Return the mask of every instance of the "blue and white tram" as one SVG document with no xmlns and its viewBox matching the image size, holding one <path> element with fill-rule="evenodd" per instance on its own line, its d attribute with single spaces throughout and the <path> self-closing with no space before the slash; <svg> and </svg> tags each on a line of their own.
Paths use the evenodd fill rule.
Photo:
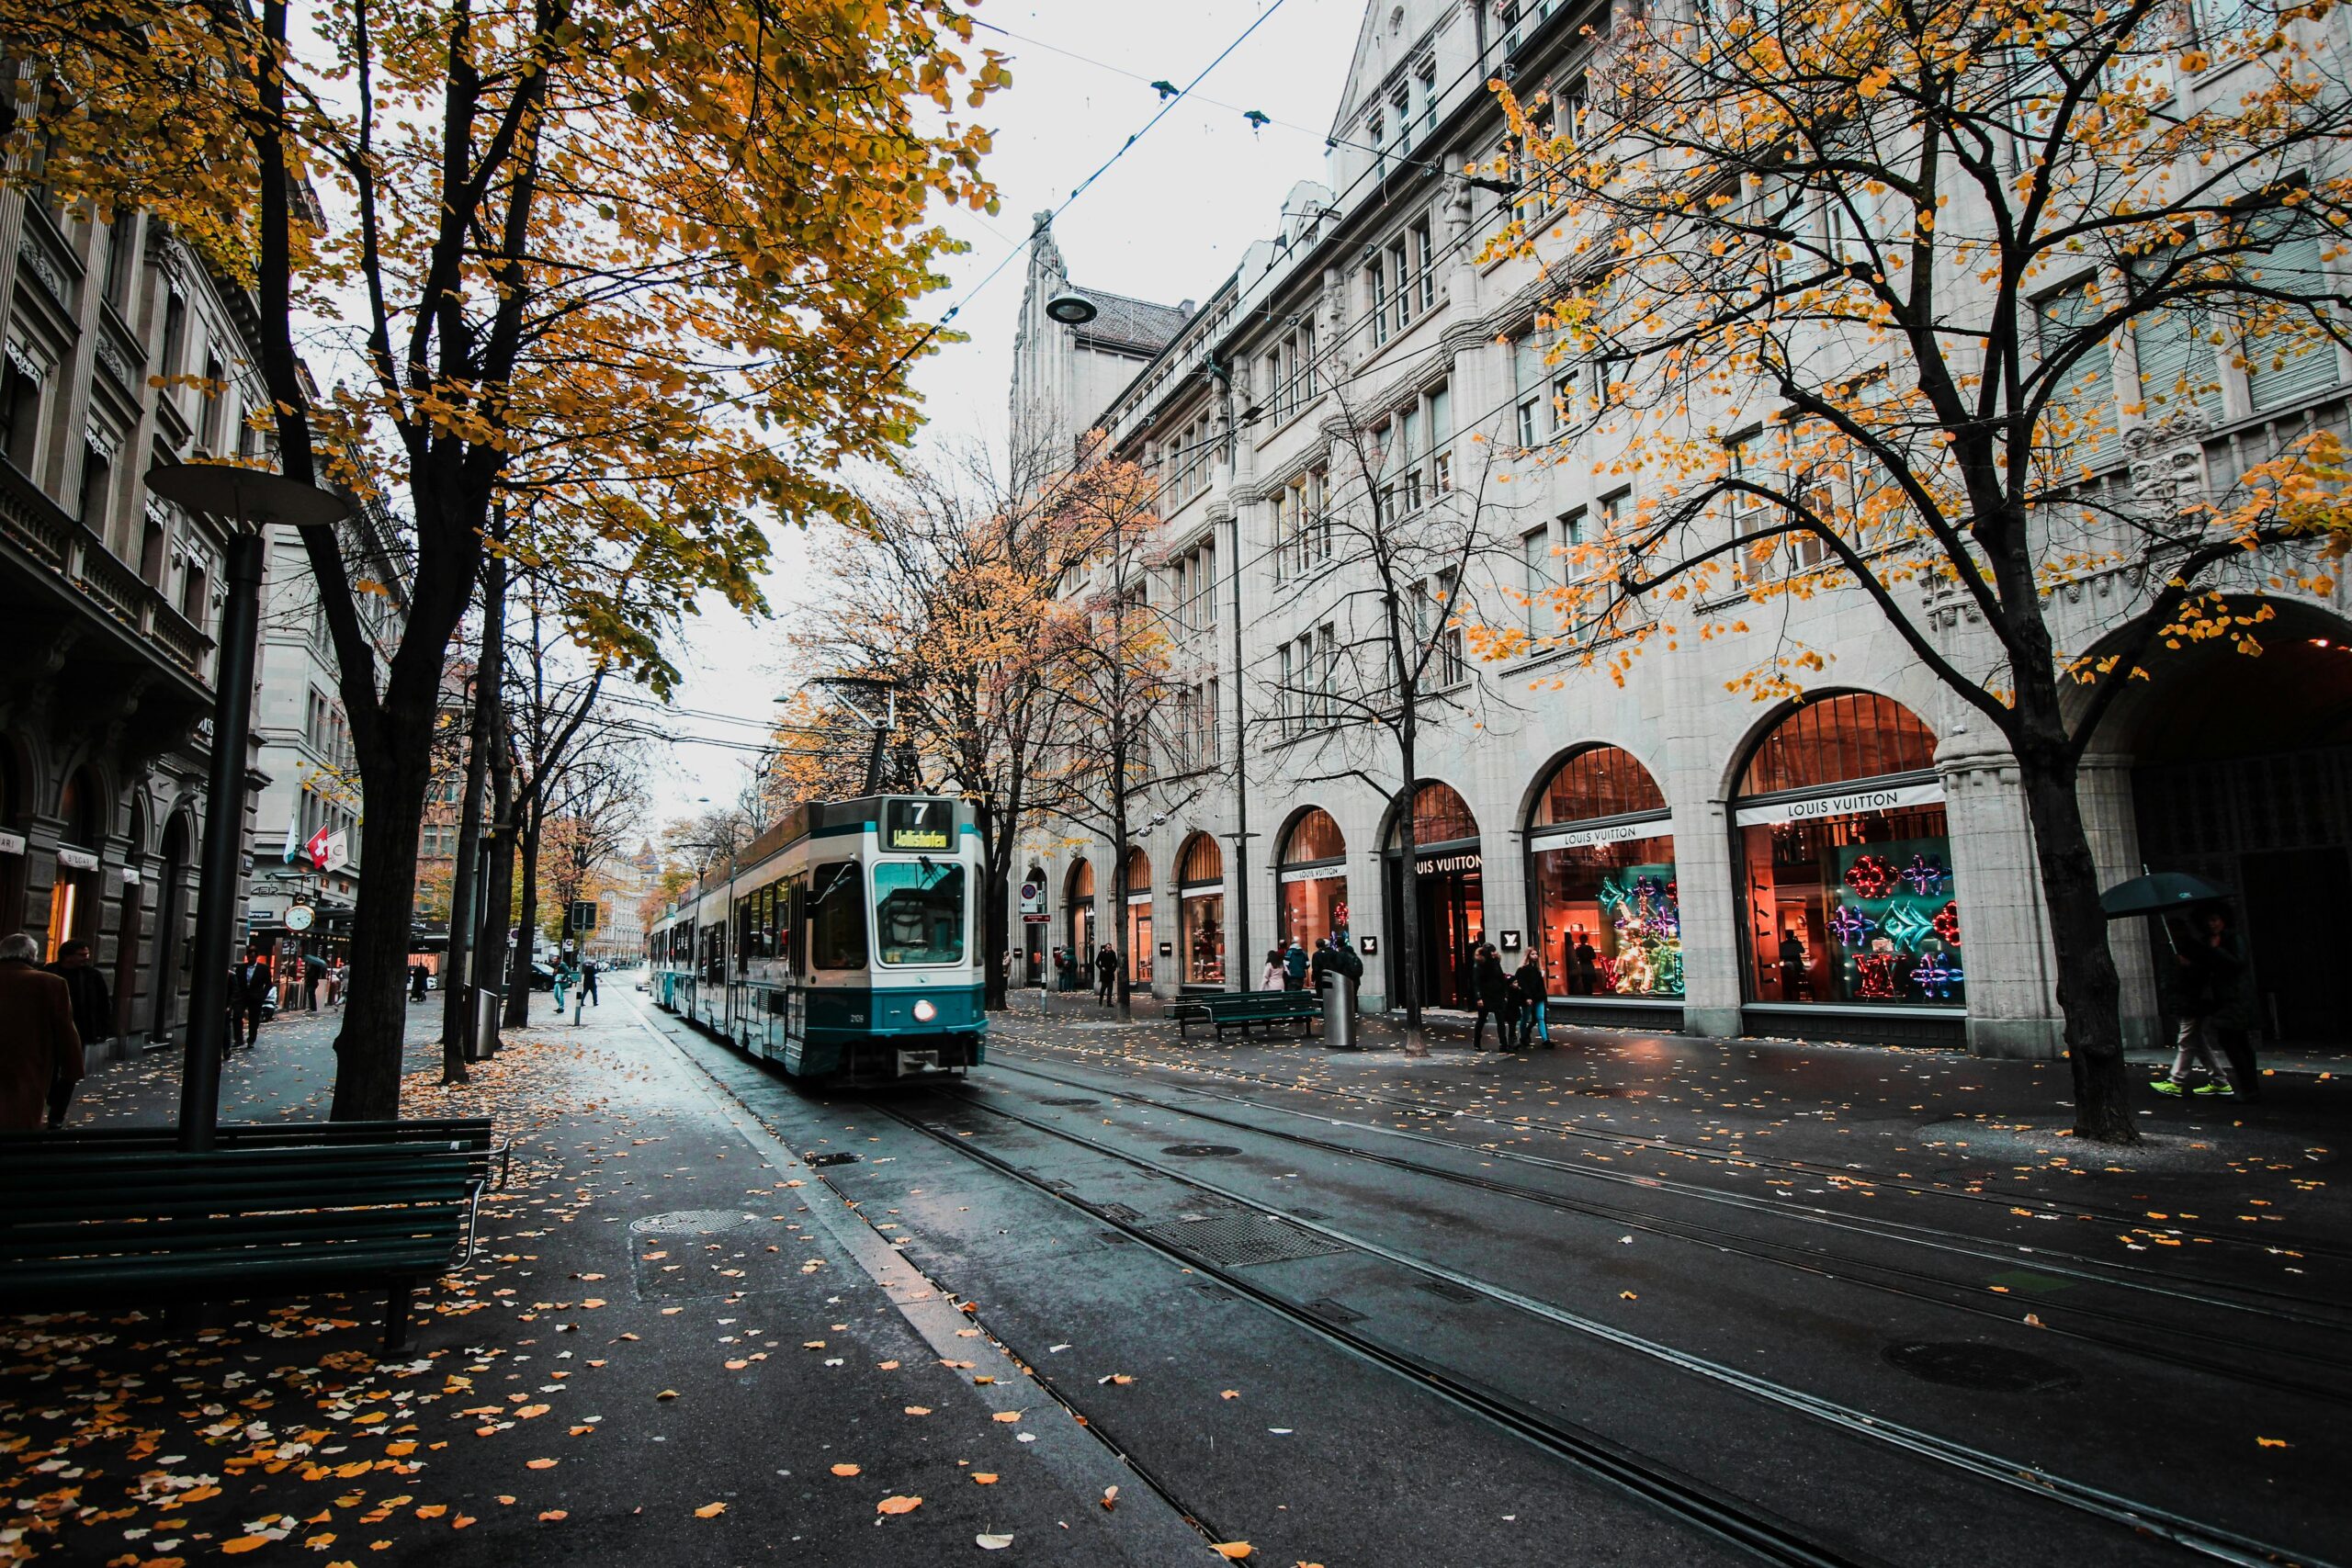
<svg viewBox="0 0 2352 1568">
<path fill-rule="evenodd" d="M 961 1072 L 985 1060 L 984 968 L 973 917 L 982 870 L 970 806 L 945 798 L 888 795 L 810 804 L 795 809 L 746 851 L 726 881 L 708 882 L 647 933 L 653 994 L 660 1004 L 796 1075 L 866 1082 Z"/>
</svg>

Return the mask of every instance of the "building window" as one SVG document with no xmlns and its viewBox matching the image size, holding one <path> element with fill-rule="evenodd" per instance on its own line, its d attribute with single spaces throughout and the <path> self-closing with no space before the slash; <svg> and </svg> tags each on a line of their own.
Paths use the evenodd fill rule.
<svg viewBox="0 0 2352 1568">
<path fill-rule="evenodd" d="M 112 472 L 108 455 L 94 444 L 85 446 L 76 513 L 85 525 L 103 537 L 106 532 Z"/>
<path fill-rule="evenodd" d="M 1530 904 L 1535 927 L 1534 948 L 1553 995 L 1679 997 L 1684 991 L 1676 866 L 1666 804 L 1650 773 L 1630 754 L 1613 746 L 1596 746 L 1577 753 L 1560 765 L 1539 790 L 1528 829 Z"/>
<path fill-rule="evenodd" d="M 1216 622 L 1216 549 L 1213 539 L 1207 539 L 1181 555 L 1174 563 L 1178 625 L 1185 630 L 1196 633 L 1212 629 Z"/>
<path fill-rule="evenodd" d="M 37 463 L 43 387 L 42 378 L 31 373 L 12 351 L 0 373 L 0 451 L 18 470 L 29 476 Z"/>
<path fill-rule="evenodd" d="M 1226 935 L 1223 913 L 1222 852 L 1215 839 L 1202 832 L 1189 838 L 1180 856 L 1178 879 L 1182 951 L 1182 983 L 1195 986 L 1222 986 L 1226 979 Z"/>
<path fill-rule="evenodd" d="M 1554 583 L 1553 550 L 1548 528 L 1540 527 L 1523 534 L 1521 547 L 1523 591 L 1527 599 L 1527 628 L 1531 634 L 1538 634 L 1549 622 L 1548 592 Z"/>
<path fill-rule="evenodd" d="M 1873 694 L 1849 694 L 1810 700 L 1794 710 L 1757 746 L 1732 806 L 1742 865 L 1748 999 L 1770 1003 L 1963 1005 L 1962 930 L 1940 782 L 1932 772 L 1933 734 L 1905 707 Z"/>
<path fill-rule="evenodd" d="M 1125 909 L 1124 914 L 1131 982 L 1147 986 L 1153 980 L 1153 897 L 1150 886 L 1152 870 L 1149 855 L 1139 847 L 1130 849 L 1125 875 Z"/>
<path fill-rule="evenodd" d="M 223 423 L 230 403 L 226 380 L 227 370 L 217 355 L 208 355 L 205 370 L 205 384 L 198 423 L 200 442 L 207 450 L 216 454 L 223 451 Z"/>
<path fill-rule="evenodd" d="M 1278 940 L 1311 952 L 1319 941 L 1350 928 L 1344 838 L 1330 814 L 1318 807 L 1309 807 L 1287 830 L 1276 858 L 1278 887 Z"/>
</svg>

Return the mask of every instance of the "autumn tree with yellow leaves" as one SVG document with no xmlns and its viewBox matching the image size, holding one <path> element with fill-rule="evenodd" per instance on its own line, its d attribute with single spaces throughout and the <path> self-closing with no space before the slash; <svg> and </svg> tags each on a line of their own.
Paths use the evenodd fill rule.
<svg viewBox="0 0 2352 1568">
<path fill-rule="evenodd" d="M 2258 412 L 2276 407 L 2344 344 L 2351 104 L 2341 17 L 2331 6 L 2255 1 L 1803 0 L 1771 4 L 1622 6 L 1575 101 L 1518 103 L 1499 82 L 1516 132 L 1510 158 L 1484 173 L 1518 178 L 1515 220 L 1496 246 L 1541 262 L 1566 439 L 1557 460 L 1610 464 L 1640 477 L 1642 503 L 1574 557 L 1543 629 L 1485 629 L 1489 655 L 1549 641 L 1619 675 L 1645 649 L 1695 637 L 1755 637 L 1759 648 L 1734 691 L 1783 699 L 1834 675 L 1830 654 L 1797 640 L 1796 603 L 1838 594 L 1871 604 L 1914 658 L 2001 739 L 2021 780 L 2050 918 L 2078 1134 L 2132 1142 L 2117 980 L 2075 780 L 2087 743 L 2121 693 L 2176 647 L 2212 638 L 2256 653 L 2271 592 L 2330 593 L 2346 523 L 2339 412 L 2282 437 L 2261 421 L 2218 441 L 2225 375 Z M 2057 594 L 2100 581 L 2130 604 L 2120 632 L 2066 620 Z"/>
<path fill-rule="evenodd" d="M 310 544 L 368 805 L 334 1114 L 384 1117 L 397 1112 L 409 908 L 442 658 L 473 590 L 496 497 L 526 490 L 544 531 L 516 545 L 570 572 L 583 637 L 618 670 L 664 683 L 662 620 L 599 605 L 597 571 L 617 558 L 676 615 L 707 591 L 753 609 L 766 525 L 857 513 L 841 469 L 903 443 L 916 423 L 903 372 L 930 338 L 910 311 L 949 242 L 929 215 L 933 199 L 988 205 L 978 165 L 987 134 L 960 118 L 1007 78 L 993 51 L 966 59 L 972 24 L 946 0 L 553 0 L 338 4 L 296 22 L 281 0 L 0 0 L 0 33 L 31 74 L 11 136 L 62 201 L 155 211 L 253 293 L 277 463 L 296 479 L 369 482 L 344 453 L 369 454 L 404 498 L 415 537 L 411 605 L 400 646 L 380 660 L 365 638 L 356 581 L 326 540 Z M 310 396 L 296 349 L 318 321 L 343 324 L 339 390 Z"/>
<path fill-rule="evenodd" d="M 1134 465 L 1103 459 L 1052 473 L 1036 455 L 1017 453 L 1002 472 L 979 455 L 930 468 L 908 466 L 892 485 L 869 496 L 862 525 L 842 531 L 842 547 L 831 556 L 826 588 L 794 635 L 797 654 L 807 668 L 890 683 L 901 728 L 886 761 L 891 784 L 953 795 L 972 803 L 982 854 L 983 949 L 988 964 L 986 1006 L 1004 1006 L 1011 941 L 1009 895 L 1021 826 L 1045 809 L 1064 805 L 1076 777 L 1063 729 L 1087 637 L 1068 593 L 1120 532 L 1131 540 L 1148 534 L 1154 492 Z M 825 725 L 841 727 L 840 711 L 816 708 L 778 734 L 794 777 L 838 784 L 846 746 L 824 743 Z"/>
</svg>

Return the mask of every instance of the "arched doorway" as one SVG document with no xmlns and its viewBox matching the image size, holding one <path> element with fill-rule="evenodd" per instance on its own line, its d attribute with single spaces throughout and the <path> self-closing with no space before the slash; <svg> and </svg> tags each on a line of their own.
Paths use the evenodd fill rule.
<svg viewBox="0 0 2352 1568">
<path fill-rule="evenodd" d="M 1180 909 L 1181 983 L 1190 987 L 1224 988 L 1227 974 L 1226 932 L 1223 902 L 1224 888 L 1221 848 L 1212 836 L 1198 831 L 1186 840 L 1179 853 L 1177 879 Z"/>
<path fill-rule="evenodd" d="M 175 1028 L 183 979 L 184 930 L 187 915 L 187 885 L 195 833 L 187 812 L 178 810 L 171 815 L 164 833 L 156 904 L 148 1037 L 157 1043 L 170 1040 Z"/>
<path fill-rule="evenodd" d="M 23 928 L 27 870 L 29 794 L 26 784 L 26 773 L 11 745 L 0 744 L 0 934 L 14 933 Z"/>
<path fill-rule="evenodd" d="M 1080 857 L 1070 868 L 1066 880 L 1065 919 L 1065 943 L 1072 960 L 1073 970 L 1068 988 L 1083 988 L 1091 984 L 1091 964 L 1098 945 L 1096 921 L 1096 888 L 1093 869 L 1090 862 Z"/>
<path fill-rule="evenodd" d="M 1141 847 L 1131 847 L 1125 870 L 1125 905 L 1124 918 L 1131 983 L 1147 986 L 1153 980 L 1153 896 L 1151 888 L 1152 867 L 1149 856 Z"/>
<path fill-rule="evenodd" d="M 1278 939 L 1284 945 L 1294 942 L 1309 953 L 1321 939 L 1350 929 L 1344 837 L 1334 818 L 1321 807 L 1308 807 L 1295 816 L 1283 836 L 1276 856 L 1278 888 Z"/>
<path fill-rule="evenodd" d="M 1613 745 L 1596 745 L 1576 751 L 1555 768 L 1536 791 L 1527 827 L 1528 886 L 1536 949 L 1551 994 L 1571 998 L 1680 998 L 1684 989 L 1678 874 L 1667 803 L 1648 770 L 1630 753 Z"/>
<path fill-rule="evenodd" d="M 2109 722 L 2133 757 L 2132 800 L 2141 859 L 2151 871 L 2186 871 L 2233 893 L 2252 976 L 2257 1028 L 2267 1042 L 2340 1050 L 2352 1043 L 2352 975 L 2342 963 L 2337 938 L 2343 909 L 2352 906 L 2352 652 L 2340 624 L 2313 611 L 2281 603 L 2252 658 L 2217 642 L 2166 655 L 2151 668 L 2155 679 Z M 2151 922 L 2134 922 L 2154 944 L 2158 975 L 2165 969 L 2161 933 Z"/>
<path fill-rule="evenodd" d="M 1458 793 L 1441 782 L 1421 783 L 1412 794 L 1419 941 L 1417 960 L 1420 998 L 1426 1006 L 1476 1007 L 1474 950 L 1483 937 L 1483 863 L 1479 832 L 1474 815 Z M 1392 933 L 1388 967 L 1390 996 L 1402 998 L 1402 942 L 1393 935 L 1402 931 L 1402 810 L 1394 813 L 1385 845 L 1387 930 Z"/>
<path fill-rule="evenodd" d="M 1936 737 L 1907 707 L 1876 694 L 1849 693 L 1810 699 L 1791 710 L 1757 741 L 1732 803 L 1743 913 L 1745 995 L 1765 1010 L 1909 1007 L 1964 1011 L 1961 918 L 1940 781 L 1931 766 Z"/>
<path fill-rule="evenodd" d="M 56 852 L 56 874 L 51 887 L 45 951 L 47 961 L 54 963 L 62 943 L 69 940 L 91 941 L 96 935 L 100 910 L 99 854 L 104 830 L 104 803 L 88 767 L 77 767 L 68 775 L 60 795 L 61 840 Z"/>
</svg>

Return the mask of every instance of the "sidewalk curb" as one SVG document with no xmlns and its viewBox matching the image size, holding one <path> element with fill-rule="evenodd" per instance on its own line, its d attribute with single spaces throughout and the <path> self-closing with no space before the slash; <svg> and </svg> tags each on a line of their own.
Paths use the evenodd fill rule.
<svg viewBox="0 0 2352 1568">
<path fill-rule="evenodd" d="M 965 1371 L 965 1391 L 991 1412 L 1051 1410 L 1068 1416 L 1068 1408 L 986 1333 L 972 1341 L 959 1337 L 958 1330 L 986 1326 L 980 1316 L 955 1305 L 948 1293 L 890 1246 L 821 1173 L 805 1168 L 795 1152 L 646 1017 L 643 1005 L 632 997 L 639 1026 L 685 1069 L 687 1081 L 712 1104 L 718 1115 L 774 1170 L 800 1172 L 808 1184 L 796 1190 L 813 1215 L 941 1360 L 973 1362 Z M 1140 1568 L 1216 1560 L 1205 1538 L 1093 1428 L 1074 1419 L 1024 1423 L 1014 1435 L 1035 1439 L 1025 1447 L 1078 1500 L 1099 1499 L 1110 1486 L 1119 1486 L 1121 1534 L 1136 1533 L 1141 1539 L 1122 1544 L 1122 1556 Z M 971 1382 L 971 1376 L 992 1376 L 989 1385 Z"/>
</svg>

